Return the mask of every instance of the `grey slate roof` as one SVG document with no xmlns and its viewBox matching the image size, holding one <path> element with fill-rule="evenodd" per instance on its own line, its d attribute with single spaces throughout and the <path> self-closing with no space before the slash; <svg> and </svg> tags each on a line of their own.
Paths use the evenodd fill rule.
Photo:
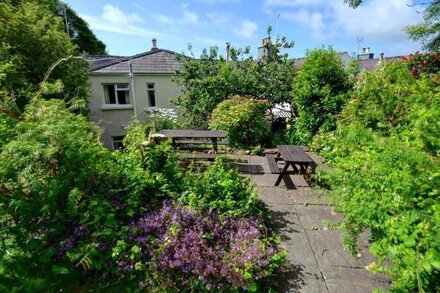
<svg viewBox="0 0 440 293">
<path fill-rule="evenodd" d="M 129 63 L 132 64 L 133 73 L 171 74 L 178 72 L 180 68 L 180 65 L 176 58 L 177 53 L 164 49 L 153 49 L 153 50 L 143 53 L 128 57 L 111 58 L 106 60 L 99 60 L 94 61 L 93 69 L 93 73 L 116 74 L 120 73 L 125 74 L 129 74 Z"/>
<path fill-rule="evenodd" d="M 346 51 L 344 52 L 338 52 L 336 53 L 339 57 L 344 63 L 345 66 L 348 66 L 352 59 L 352 57 Z M 304 57 L 300 58 L 296 58 L 295 61 L 294 65 L 295 67 L 299 67 L 303 64 L 307 57 Z"/>
</svg>

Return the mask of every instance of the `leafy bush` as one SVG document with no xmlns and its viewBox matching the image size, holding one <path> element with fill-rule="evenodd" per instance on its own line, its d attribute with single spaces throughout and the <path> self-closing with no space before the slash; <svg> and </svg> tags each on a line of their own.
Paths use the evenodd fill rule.
<svg viewBox="0 0 440 293">
<path fill-rule="evenodd" d="M 269 125 L 265 118 L 266 105 L 260 102 L 254 101 L 248 97 L 242 97 L 236 96 L 220 103 L 213 111 L 211 120 L 209 122 L 209 128 L 212 130 L 224 130 L 229 132 L 229 142 L 231 146 L 245 147 L 261 145 L 265 142 L 269 131 Z"/>
<path fill-rule="evenodd" d="M 187 289 L 198 288 L 206 289 L 209 284 L 219 284 L 228 281 L 227 287 L 256 286 L 256 278 L 263 278 L 271 273 L 282 256 L 275 250 L 268 250 L 275 245 L 274 239 L 260 233 L 264 228 L 250 212 L 243 219 L 224 217 L 220 220 L 215 213 L 187 213 L 181 208 L 163 214 L 166 218 L 175 212 L 174 222 L 160 221 L 164 226 L 155 232 L 166 231 L 166 237 L 181 237 L 183 242 L 154 240 L 141 247 L 135 235 L 148 238 L 148 231 L 135 229 L 136 225 L 154 218 L 156 206 L 161 205 L 164 199 L 179 196 L 190 184 L 182 182 L 183 174 L 176 164 L 176 154 L 168 144 L 145 144 L 145 126 L 135 122 L 128 128 L 125 150 L 111 153 L 99 141 L 99 129 L 82 116 L 73 114 L 66 109 L 63 101 L 58 100 L 44 101 L 38 99 L 28 106 L 22 119 L 15 124 L 9 139 L 2 147 L 0 153 L 0 291 L 80 291 L 110 289 L 139 289 L 137 280 L 146 281 L 145 273 L 154 280 L 152 290 L 172 290 L 177 283 Z M 190 237 L 194 234 L 201 241 L 193 247 L 201 250 L 201 258 L 189 266 L 165 267 L 165 262 L 173 251 L 181 251 L 183 244 L 192 246 Z M 210 235 L 217 235 L 215 240 L 232 241 L 223 255 L 215 255 L 222 261 L 222 268 L 231 265 L 243 266 L 237 273 L 232 266 L 228 272 L 218 272 L 199 266 L 214 253 L 224 252 L 208 241 Z M 137 264 L 134 271 L 123 270 L 128 245 L 134 259 L 148 260 L 148 271 L 145 263 Z M 248 252 L 250 258 L 241 264 L 233 245 Z M 248 184 L 234 186 L 236 193 L 244 196 L 250 194 Z M 228 196 L 227 189 L 218 188 L 220 198 Z M 227 231 L 236 234 L 235 240 L 227 238 Z M 178 223 L 183 230 L 178 234 L 176 228 Z M 149 248 L 154 255 L 147 259 Z M 241 183 L 231 176 L 232 183 Z M 206 273 L 205 283 L 199 280 Z M 215 183 L 211 179 L 211 187 L 215 190 Z M 188 278 L 192 279 L 190 283 L 182 284 Z M 244 237 L 242 233 L 248 234 L 256 237 Z M 205 225 L 201 231 L 198 223 Z M 173 269 L 180 273 L 174 276 Z M 183 231 L 194 231 L 187 235 Z"/>
<path fill-rule="evenodd" d="M 224 159 L 217 159 L 213 164 L 208 167 L 206 171 L 199 176 L 190 171 L 187 174 L 185 182 L 185 192 L 178 198 L 181 202 L 195 210 L 205 210 L 203 211 L 213 210 L 222 215 L 230 215 L 234 216 L 247 217 L 251 215 L 263 215 L 263 211 L 261 202 L 258 197 L 256 190 L 251 187 L 248 180 L 241 178 L 236 170 L 231 167 Z"/>
<path fill-rule="evenodd" d="M 295 121 L 294 141 L 302 143 L 308 143 L 319 130 L 328 131 L 334 130 L 336 123 L 336 116 L 342 109 L 348 99 L 347 93 L 351 87 L 348 75 L 344 68 L 344 64 L 333 49 L 318 49 L 307 52 L 307 58 L 298 70 L 298 73 L 294 80 L 292 94 L 294 103 L 297 109 L 298 115 Z"/>
<path fill-rule="evenodd" d="M 408 63 L 404 61 L 383 65 L 370 72 L 362 75 L 350 101 L 343 112 L 343 117 L 335 132 L 322 132 L 314 140 L 313 147 L 321 153 L 335 169 L 321 173 L 320 181 L 333 189 L 332 196 L 337 205 L 337 209 L 344 214 L 343 224 L 346 230 L 343 241 L 351 251 L 356 252 L 356 242 L 361 232 L 367 229 L 371 231 L 372 246 L 371 251 L 379 257 L 379 264 L 373 263 L 367 267 L 374 271 L 384 271 L 393 278 L 393 291 L 399 292 L 418 291 L 438 291 L 440 287 L 440 242 L 439 209 L 440 165 L 438 161 L 438 140 L 440 111 L 438 107 L 438 76 L 429 76 L 422 74 L 415 79 L 408 68 Z"/>
<path fill-rule="evenodd" d="M 132 224 L 126 241 L 118 241 L 117 245 L 113 250 L 113 257 L 117 260 L 120 272 L 124 275 L 130 274 L 130 278 L 138 281 L 141 288 L 146 286 L 155 288 L 159 291 L 179 291 L 183 288 L 199 291 L 205 291 L 216 289 L 226 291 L 236 288 L 246 289 L 252 292 L 256 292 L 258 288 L 258 280 L 269 276 L 283 258 L 283 253 L 270 244 L 257 219 L 244 220 L 239 218 L 227 217 L 222 221 L 215 212 L 201 213 L 191 212 L 181 207 L 173 207 L 170 202 L 165 202 L 161 209 L 149 213 Z"/>
</svg>

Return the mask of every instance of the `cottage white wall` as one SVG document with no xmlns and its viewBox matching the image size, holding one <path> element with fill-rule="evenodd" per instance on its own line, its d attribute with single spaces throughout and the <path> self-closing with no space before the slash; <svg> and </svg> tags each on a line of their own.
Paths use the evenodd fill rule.
<svg viewBox="0 0 440 293">
<path fill-rule="evenodd" d="M 103 84 L 124 83 L 130 83 L 128 75 L 92 75 L 90 79 L 91 83 L 91 91 L 89 101 L 90 119 L 98 124 L 105 130 L 102 139 L 105 146 L 111 149 L 113 148 L 112 137 L 125 135 L 125 129 L 134 115 L 134 109 L 136 109 L 138 119 L 144 123 L 146 122 L 145 115 L 145 110 L 149 109 L 148 104 L 147 83 L 155 83 L 155 88 L 156 108 L 177 108 L 171 104 L 171 99 L 176 99 L 179 95 L 181 91 L 180 87 L 172 80 L 172 75 L 135 75 L 133 80 L 135 91 L 135 97 L 136 107 L 134 107 L 133 99 L 133 95 L 130 91 L 130 97 L 131 105 L 105 105 Z M 177 109 L 177 113 L 181 114 L 181 110 Z"/>
</svg>

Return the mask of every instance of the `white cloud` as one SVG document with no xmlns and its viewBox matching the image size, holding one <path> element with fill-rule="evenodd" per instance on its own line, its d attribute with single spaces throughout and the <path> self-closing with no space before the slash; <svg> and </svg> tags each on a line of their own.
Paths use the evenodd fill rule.
<svg viewBox="0 0 440 293">
<path fill-rule="evenodd" d="M 356 9 L 351 8 L 341 0 L 323 2 L 321 6 L 317 7 L 307 7 L 314 3 L 316 4 L 322 0 L 313 0 L 309 1 L 303 0 L 266 0 L 266 4 L 291 7 L 284 7 L 280 14 L 281 18 L 293 22 L 310 31 L 314 39 L 330 39 L 336 35 L 347 37 L 364 37 L 368 39 L 372 42 L 393 42 L 391 41 L 402 42 L 407 41 L 407 37 L 403 30 L 405 26 L 419 22 L 422 18 L 417 12 L 415 8 L 410 7 L 406 4 L 411 4 L 411 0 L 375 0 L 365 1 L 361 6 Z"/>
<path fill-rule="evenodd" d="M 324 16 L 321 12 L 315 11 L 310 11 L 305 9 L 301 9 L 294 12 L 281 13 L 280 16 L 283 19 L 289 20 L 309 29 L 312 33 L 314 38 L 323 38 L 322 34 L 324 29 L 326 25 L 324 20 Z"/>
<path fill-rule="evenodd" d="M 166 26 L 171 25 L 175 22 L 171 18 L 165 15 L 156 13 L 158 14 L 154 14 L 154 19 L 160 24 Z"/>
<path fill-rule="evenodd" d="M 232 16 L 229 14 L 213 12 L 209 12 L 211 13 L 206 13 L 205 15 L 209 22 L 216 25 L 222 25 L 231 23 Z"/>
<path fill-rule="evenodd" d="M 132 25 L 136 24 L 141 23 L 143 22 L 141 18 L 135 13 L 125 13 L 122 11 L 117 7 L 110 4 L 106 4 L 103 8 L 103 12 L 101 16 L 102 19 L 111 23 L 125 25 Z"/>
<path fill-rule="evenodd" d="M 233 29 L 234 34 L 240 37 L 247 38 L 245 39 L 250 39 L 254 38 L 254 34 L 256 33 L 258 29 L 258 25 L 256 23 L 249 20 L 242 20 L 241 22 L 241 26 Z"/>
<path fill-rule="evenodd" d="M 133 13 L 126 13 L 121 10 L 117 7 L 110 4 L 108 4 L 103 7 L 102 13 L 98 16 L 91 15 L 85 14 L 80 14 L 81 17 L 87 21 L 87 22 L 93 30 L 98 30 L 117 33 L 130 35 L 151 36 L 165 36 L 164 34 L 146 29 L 142 26 L 143 20 L 137 14 Z"/>
<path fill-rule="evenodd" d="M 265 5 L 268 6 L 290 7 L 299 7 L 316 6 L 321 5 L 325 3 L 325 1 L 321 0 L 265 0 Z"/>
<path fill-rule="evenodd" d="M 417 13 L 416 9 L 408 6 L 408 0 L 390 0 L 386 1 L 380 0 L 367 1 L 357 9 L 352 9 L 340 2 L 334 3 L 333 7 L 335 22 L 335 26 L 342 28 L 349 36 L 362 36 L 371 38 L 382 41 L 387 40 L 389 41 L 407 39 L 406 35 L 403 31 L 404 27 L 421 21 L 421 16 Z"/>
<path fill-rule="evenodd" d="M 238 2 L 241 0 L 196 0 L 199 2 L 207 4 L 211 4 L 224 3 L 229 3 Z"/>
<path fill-rule="evenodd" d="M 182 19 L 183 23 L 188 24 L 192 24 L 194 25 L 199 23 L 199 18 L 197 13 L 189 11 L 185 9 L 183 12 Z"/>
</svg>

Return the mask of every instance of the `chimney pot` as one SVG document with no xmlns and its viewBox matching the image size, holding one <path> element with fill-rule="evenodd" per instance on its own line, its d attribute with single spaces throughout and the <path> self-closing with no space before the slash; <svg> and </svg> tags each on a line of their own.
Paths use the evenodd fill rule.
<svg viewBox="0 0 440 293">
<path fill-rule="evenodd" d="M 157 48 L 157 40 L 158 39 L 154 38 L 152 40 L 152 46 L 151 50 L 156 50 Z"/>
</svg>

